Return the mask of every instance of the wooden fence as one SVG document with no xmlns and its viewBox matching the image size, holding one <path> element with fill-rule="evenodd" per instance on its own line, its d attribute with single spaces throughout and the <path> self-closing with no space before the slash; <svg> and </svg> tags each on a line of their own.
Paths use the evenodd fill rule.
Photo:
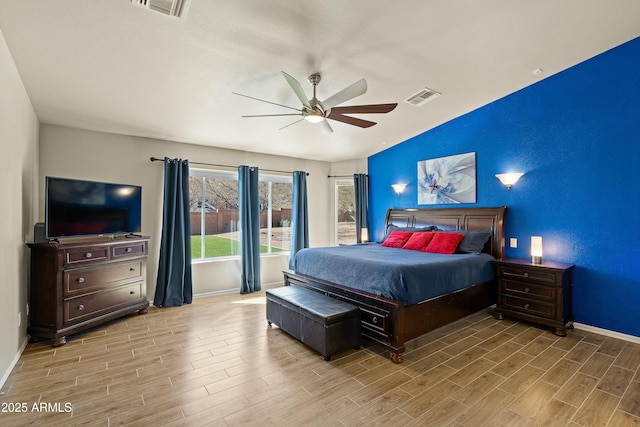
<svg viewBox="0 0 640 427">
<path fill-rule="evenodd" d="M 239 211 L 221 210 L 217 212 L 205 212 L 205 234 L 209 235 L 225 233 L 237 230 L 239 218 Z M 282 227 L 284 222 L 288 225 L 291 221 L 291 209 L 280 209 L 271 212 L 272 216 L 271 224 L 272 228 Z M 197 211 L 190 214 L 191 235 L 201 235 L 201 212 Z M 268 220 L 268 212 L 265 211 L 260 214 L 260 228 L 267 228 Z"/>
</svg>

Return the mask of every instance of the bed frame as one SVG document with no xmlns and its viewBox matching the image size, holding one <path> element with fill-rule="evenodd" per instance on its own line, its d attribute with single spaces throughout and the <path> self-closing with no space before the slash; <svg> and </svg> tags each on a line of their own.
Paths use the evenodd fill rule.
<svg viewBox="0 0 640 427">
<path fill-rule="evenodd" d="M 393 362 L 402 363 L 405 343 L 424 334 L 496 303 L 497 297 L 497 288 L 495 280 L 474 285 L 468 288 L 407 306 L 402 302 L 315 278 L 298 274 L 287 269 L 284 273 L 285 285 L 302 286 L 358 306 L 361 310 L 362 335 L 388 349 Z M 504 218 L 507 208 L 504 206 L 496 208 L 461 208 L 388 210 L 385 219 L 385 229 L 391 224 L 402 227 L 418 227 L 436 224 L 441 230 L 491 230 L 492 234 L 483 251 L 500 260 L 504 256 Z"/>
</svg>

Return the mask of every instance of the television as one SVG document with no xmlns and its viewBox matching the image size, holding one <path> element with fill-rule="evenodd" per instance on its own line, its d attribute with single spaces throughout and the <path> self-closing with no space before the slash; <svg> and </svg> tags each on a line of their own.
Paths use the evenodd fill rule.
<svg viewBox="0 0 640 427">
<path fill-rule="evenodd" d="M 124 234 L 136 234 L 141 232 L 141 186 L 51 177 L 46 177 L 45 224 L 45 237 L 49 240 L 67 237 L 94 236 Z"/>
</svg>

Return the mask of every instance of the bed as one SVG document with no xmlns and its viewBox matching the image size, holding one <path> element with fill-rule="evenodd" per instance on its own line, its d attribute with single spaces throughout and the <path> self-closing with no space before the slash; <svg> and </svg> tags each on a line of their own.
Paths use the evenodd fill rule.
<svg viewBox="0 0 640 427">
<path fill-rule="evenodd" d="M 455 231 L 490 230 L 490 236 L 482 250 L 475 258 L 488 258 L 491 271 L 487 277 L 486 271 L 473 283 L 457 283 L 466 281 L 448 273 L 454 286 L 453 290 L 442 291 L 436 295 L 423 295 L 410 292 L 411 286 L 403 291 L 381 291 L 381 283 L 372 288 L 367 286 L 374 281 L 364 273 L 353 273 L 356 269 L 348 269 L 339 266 L 317 270 L 309 270 L 298 264 L 295 271 L 284 270 L 285 285 L 301 286 L 356 305 L 361 309 L 362 335 L 388 349 L 392 362 L 401 363 L 405 349 L 405 343 L 433 330 L 494 304 L 498 295 L 493 264 L 490 260 L 502 258 L 504 253 L 504 219 L 507 208 L 449 208 L 388 210 L 385 219 L 385 230 L 395 227 L 420 228 L 434 226 L 443 231 Z M 337 251 L 335 256 L 348 252 L 362 253 L 361 259 L 372 258 L 373 266 L 382 262 L 373 254 L 380 249 L 398 257 L 406 258 L 406 268 L 411 269 L 412 250 L 385 248 L 365 244 L 338 248 L 325 248 L 330 252 Z M 423 287 L 428 287 L 432 280 L 422 276 Z M 411 276 L 411 270 L 400 272 L 403 278 Z M 335 275 L 341 272 L 346 272 L 345 278 Z M 388 281 L 396 280 L 390 275 Z M 441 255 L 454 258 L 456 255 Z"/>
</svg>

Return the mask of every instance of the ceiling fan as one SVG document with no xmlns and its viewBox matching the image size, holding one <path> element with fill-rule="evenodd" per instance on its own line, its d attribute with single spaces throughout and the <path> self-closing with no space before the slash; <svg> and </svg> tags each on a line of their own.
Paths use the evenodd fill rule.
<svg viewBox="0 0 640 427">
<path fill-rule="evenodd" d="M 364 78 L 354 83 L 321 102 L 316 96 L 316 88 L 321 79 L 320 74 L 315 73 L 308 77 L 308 81 L 313 87 L 313 95 L 312 99 L 307 99 L 300 83 L 293 77 L 282 71 L 284 77 L 302 104 L 302 108 L 296 108 L 233 92 L 233 94 L 297 111 L 297 113 L 256 115 L 246 115 L 241 117 L 303 116 L 302 118 L 279 129 L 280 130 L 304 120 L 313 123 L 319 123 L 324 134 L 334 132 L 326 119 L 334 120 L 363 128 L 369 128 L 377 123 L 347 115 L 348 114 L 388 113 L 396 107 L 398 103 L 360 105 L 352 106 L 337 106 L 365 93 L 367 89 L 367 84 Z"/>
</svg>

